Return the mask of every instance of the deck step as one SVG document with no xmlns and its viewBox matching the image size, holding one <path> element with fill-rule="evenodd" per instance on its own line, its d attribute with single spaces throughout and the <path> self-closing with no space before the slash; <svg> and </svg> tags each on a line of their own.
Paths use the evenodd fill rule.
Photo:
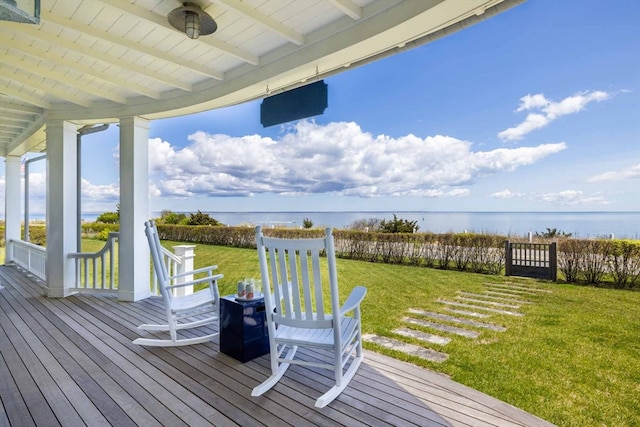
<svg viewBox="0 0 640 427">
<path fill-rule="evenodd" d="M 394 333 L 404 336 L 413 338 L 429 343 L 433 344 L 444 345 L 448 344 L 451 340 L 450 338 L 444 337 L 423 332 L 407 328 L 400 328 L 392 331 Z"/>
<path fill-rule="evenodd" d="M 523 313 L 510 311 L 506 310 L 497 309 L 488 307 L 462 303 L 453 301 L 438 299 L 437 302 L 444 304 L 462 308 L 475 310 L 488 311 L 493 313 L 509 315 L 518 316 L 520 317 L 525 315 Z"/>
<path fill-rule="evenodd" d="M 448 325 L 441 324 L 419 319 L 408 317 L 404 317 L 402 320 L 406 323 L 434 329 L 440 331 L 450 333 L 461 336 L 474 339 L 478 337 L 480 333 L 476 331 L 473 331 Z"/>
<path fill-rule="evenodd" d="M 407 343 L 394 339 L 373 334 L 363 334 L 363 341 L 374 343 L 386 348 L 398 351 L 430 361 L 440 363 L 444 361 L 448 358 L 448 354 L 444 353 Z"/>
<path fill-rule="evenodd" d="M 520 308 L 520 306 L 515 304 L 509 304 L 492 301 L 483 300 L 461 296 L 456 296 L 455 298 L 459 300 L 470 302 L 478 304 L 483 304 L 492 306 L 497 307 L 505 308 L 516 309 Z"/>
<path fill-rule="evenodd" d="M 458 323 L 470 326 L 487 329 L 499 332 L 507 331 L 505 327 L 489 323 L 479 322 L 474 320 L 455 317 L 444 314 L 414 309 L 409 309 L 410 313 L 433 318 L 454 323 Z"/>
</svg>

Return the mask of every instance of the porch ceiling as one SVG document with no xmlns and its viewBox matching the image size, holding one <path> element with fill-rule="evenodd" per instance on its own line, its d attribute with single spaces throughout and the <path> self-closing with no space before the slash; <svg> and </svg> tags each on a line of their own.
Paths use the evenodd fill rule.
<svg viewBox="0 0 640 427">
<path fill-rule="evenodd" d="M 174 0 L 42 0 L 40 25 L 1 22 L 0 32 L 0 155 L 20 156 L 28 151 L 45 151 L 44 124 L 47 119 L 65 119 L 81 125 L 116 120 L 120 117 L 136 115 L 152 119 L 188 114 L 249 101 L 282 91 L 434 39 L 502 11 L 524 0 L 213 0 L 192 0 L 216 20 L 219 29 L 213 34 L 193 40 L 168 25 L 167 14 L 182 3 Z"/>
</svg>

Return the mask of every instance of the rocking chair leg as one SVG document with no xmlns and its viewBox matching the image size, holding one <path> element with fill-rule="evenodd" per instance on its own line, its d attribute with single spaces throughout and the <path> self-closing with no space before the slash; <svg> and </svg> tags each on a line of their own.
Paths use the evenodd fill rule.
<svg viewBox="0 0 640 427">
<path fill-rule="evenodd" d="M 332 402 L 346 387 L 354 376 L 363 359 L 363 355 L 359 357 L 355 357 L 346 373 L 345 374 L 342 379 L 342 383 L 340 386 L 336 385 L 324 394 L 318 398 L 315 404 L 315 407 L 322 408 Z"/>
<path fill-rule="evenodd" d="M 254 388 L 251 395 L 255 397 L 261 395 L 265 392 L 271 389 L 277 383 L 287 370 L 291 363 L 285 362 L 281 362 L 279 366 L 277 371 L 272 374 L 268 379 Z M 293 347 L 288 350 L 285 360 L 292 360 L 297 350 L 297 347 Z"/>
<path fill-rule="evenodd" d="M 187 323 L 180 323 L 175 326 L 176 330 L 188 329 L 213 323 L 217 323 L 219 319 L 218 316 L 213 316 L 208 318 Z M 139 330 L 154 331 L 170 331 L 170 328 L 168 324 L 144 324 L 137 327 Z"/>
<path fill-rule="evenodd" d="M 176 339 L 163 339 L 141 338 L 136 339 L 131 343 L 139 345 L 157 347 L 171 347 L 198 344 L 208 342 L 214 339 L 220 333 L 216 333 L 192 338 Z"/>
</svg>

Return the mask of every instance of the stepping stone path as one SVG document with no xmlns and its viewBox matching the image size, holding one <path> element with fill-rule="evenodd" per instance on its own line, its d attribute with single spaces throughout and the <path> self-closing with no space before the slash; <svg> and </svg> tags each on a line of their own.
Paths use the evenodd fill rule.
<svg viewBox="0 0 640 427">
<path fill-rule="evenodd" d="M 449 358 L 447 354 L 426 348 L 410 344 L 397 340 L 372 334 L 363 334 L 363 340 L 365 341 L 375 343 L 384 347 L 419 357 L 423 359 L 435 362 L 442 362 Z"/>
<path fill-rule="evenodd" d="M 479 332 L 473 331 L 444 324 L 436 323 L 424 320 L 408 317 L 404 317 L 403 321 L 410 324 L 433 329 L 443 332 L 447 332 L 453 334 L 470 338 L 476 338 L 479 336 Z"/>
<path fill-rule="evenodd" d="M 473 319 L 487 319 L 495 315 L 525 316 L 522 312 L 517 311 L 521 306 L 535 303 L 529 299 L 534 299 L 542 293 L 551 293 L 552 291 L 518 283 L 485 283 L 485 291 L 481 293 L 459 291 L 454 301 L 441 299 L 437 300 L 449 314 L 411 308 L 407 311 L 410 316 L 402 318 L 407 327 L 402 327 L 391 331 L 396 335 L 420 341 L 421 345 L 410 344 L 399 339 L 369 334 L 362 335 L 364 341 L 374 343 L 383 347 L 406 353 L 427 360 L 439 363 L 444 361 L 448 358 L 448 354 L 429 348 L 430 345 L 445 346 L 451 341 L 450 337 L 433 334 L 428 331 L 446 335 L 453 335 L 467 339 L 476 339 L 482 334 L 482 330 L 488 330 L 502 333 L 508 329 L 503 326 Z"/>
<path fill-rule="evenodd" d="M 488 323 L 480 322 L 474 320 L 459 318 L 452 316 L 444 314 L 413 309 L 409 309 L 409 312 L 413 314 L 418 314 L 423 316 L 430 317 L 454 323 L 459 323 L 480 328 L 484 328 L 496 331 L 502 332 L 506 330 L 504 327 Z"/>
</svg>

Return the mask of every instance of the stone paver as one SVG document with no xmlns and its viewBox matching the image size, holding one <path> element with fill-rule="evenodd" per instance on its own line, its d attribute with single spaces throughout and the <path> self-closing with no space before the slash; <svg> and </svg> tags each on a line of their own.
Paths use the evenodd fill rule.
<svg viewBox="0 0 640 427">
<path fill-rule="evenodd" d="M 403 317 L 404 322 L 420 326 L 425 327 L 431 328 L 439 331 L 446 332 L 469 338 L 475 339 L 479 336 L 479 332 L 469 330 L 448 325 L 438 323 L 430 322 L 425 320 L 407 317 Z"/>
<path fill-rule="evenodd" d="M 503 285 L 511 288 L 525 290 L 531 290 L 537 292 L 550 293 L 554 292 L 551 290 L 545 289 L 535 286 L 529 286 L 525 284 L 519 283 L 509 282 L 507 282 Z"/>
<path fill-rule="evenodd" d="M 517 295 L 515 294 L 502 292 L 502 291 L 487 290 L 483 293 L 491 295 L 494 295 L 501 298 L 505 300 L 512 301 L 520 303 L 523 303 L 523 301 L 515 299 L 518 298 L 528 297 L 528 295 L 520 295 L 522 294 Z M 526 301 L 528 302 L 526 303 L 532 303 L 530 302 Z"/>
<path fill-rule="evenodd" d="M 489 323 L 475 321 L 475 320 L 460 318 L 444 314 L 420 310 L 414 309 L 409 309 L 408 311 L 413 314 L 417 314 L 423 316 L 434 318 L 445 321 L 462 324 L 475 327 L 487 329 L 495 331 L 502 332 L 506 331 L 505 327 Z"/>
<path fill-rule="evenodd" d="M 437 302 L 444 304 L 460 307 L 467 309 L 486 311 L 501 314 L 517 316 L 523 316 L 524 314 L 519 312 L 515 312 L 506 310 L 496 309 L 488 307 L 462 303 L 458 302 L 450 301 L 439 299 L 438 298 Z"/>
<path fill-rule="evenodd" d="M 391 331 L 400 335 L 413 338 L 429 343 L 433 344 L 444 345 L 448 344 L 452 340 L 449 338 L 431 334 L 424 332 L 411 329 L 407 328 L 401 328 Z"/>
<path fill-rule="evenodd" d="M 503 286 L 498 286 L 491 284 L 486 284 L 486 285 L 489 289 L 490 290 L 501 291 L 499 292 L 507 293 L 511 295 L 519 297 L 530 296 L 537 296 L 540 295 L 534 292 L 524 291 L 513 289 L 508 288 Z"/>
<path fill-rule="evenodd" d="M 478 299 L 465 297 L 463 296 L 456 296 L 455 298 L 459 300 L 475 303 L 488 305 L 496 307 L 498 307 L 516 309 L 520 308 L 520 306 L 515 304 L 509 304 L 492 301 Z"/>
<path fill-rule="evenodd" d="M 372 334 L 363 334 L 363 340 L 365 341 L 374 343 L 387 348 L 399 351 L 434 362 L 443 362 L 448 358 L 448 354 L 425 348 L 393 339 Z"/>
<path fill-rule="evenodd" d="M 451 312 L 462 315 L 471 317 L 482 318 L 486 318 L 490 316 L 489 314 L 470 311 L 458 309 L 452 307 L 446 306 L 444 309 Z"/>
<path fill-rule="evenodd" d="M 475 298 L 495 300 L 499 302 L 505 302 L 517 304 L 532 304 L 532 302 L 528 301 L 516 300 L 512 298 L 501 297 L 499 296 L 490 295 L 488 291 L 482 294 L 472 293 L 471 292 L 459 291 L 458 294 L 471 298 Z"/>
</svg>

